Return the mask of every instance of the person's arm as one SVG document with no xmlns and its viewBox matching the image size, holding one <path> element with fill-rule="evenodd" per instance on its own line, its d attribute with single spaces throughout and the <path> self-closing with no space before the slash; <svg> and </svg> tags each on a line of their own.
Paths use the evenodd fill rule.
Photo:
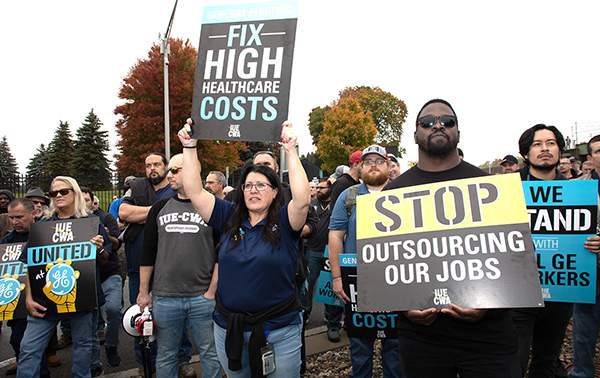
<svg viewBox="0 0 600 378">
<path fill-rule="evenodd" d="M 212 276 L 211 281 L 209 287 L 204 296 L 205 298 L 210 299 L 214 299 L 217 288 L 218 280 L 218 263 L 216 263 L 214 267 Z"/>
<path fill-rule="evenodd" d="M 316 230 L 318 226 L 318 217 L 315 209 L 311 206 L 309 206 L 307 216 L 306 222 L 302 229 L 301 237 L 306 238 L 313 236 L 314 232 L 316 232 Z"/>
<path fill-rule="evenodd" d="M 345 230 L 330 230 L 328 237 L 328 247 L 329 259 L 332 277 L 333 290 L 337 296 L 346 302 L 350 302 L 349 298 L 343 289 L 339 259 L 339 254 L 343 253 L 343 245 L 345 234 Z"/>
<path fill-rule="evenodd" d="M 151 303 L 152 299 L 149 291 L 150 283 L 150 279 L 152 275 L 154 267 L 152 266 L 140 266 L 140 285 L 138 294 L 136 302 L 142 310 L 147 307 L 151 307 Z"/>
<path fill-rule="evenodd" d="M 36 302 L 33 298 L 31 291 L 31 287 L 29 277 L 29 273 L 26 276 L 26 289 L 25 287 L 26 295 L 26 307 L 30 315 L 37 318 L 43 318 L 47 309 L 43 306 Z"/>
<path fill-rule="evenodd" d="M 285 151 L 288 158 L 289 178 L 292 198 L 288 205 L 288 216 L 291 228 L 296 231 L 300 231 L 305 224 L 310 202 L 310 190 L 306 173 L 301 163 L 296 149 L 297 137 L 290 121 L 285 121 L 282 126 L 281 143 Z"/>
<path fill-rule="evenodd" d="M 190 137 L 192 119 L 188 119 L 183 128 L 178 132 L 178 136 L 183 146 L 183 183 L 186 194 L 190 199 L 195 209 L 206 222 L 209 222 L 215 205 L 215 197 L 203 188 L 201 177 L 201 165 L 198 159 L 196 145 L 198 141 Z"/>
<path fill-rule="evenodd" d="M 142 224 L 145 222 L 149 212 L 150 206 L 138 206 L 123 202 L 120 206 L 118 211 L 120 219 L 128 223 Z"/>
<path fill-rule="evenodd" d="M 147 220 L 144 226 L 144 240 L 140 260 L 140 283 L 139 290 L 136 302 L 142 309 L 151 305 L 151 297 L 149 292 L 150 282 L 154 267 L 158 250 L 158 231 L 157 218 L 160 211 L 168 201 L 168 199 L 161 200 L 152 206 L 149 212 Z"/>
</svg>

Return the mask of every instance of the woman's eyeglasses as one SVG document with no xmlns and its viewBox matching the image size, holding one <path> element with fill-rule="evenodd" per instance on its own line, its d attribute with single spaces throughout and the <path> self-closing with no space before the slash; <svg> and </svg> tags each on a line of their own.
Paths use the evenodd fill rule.
<svg viewBox="0 0 600 378">
<path fill-rule="evenodd" d="M 54 198 L 58 196 L 59 193 L 61 196 L 65 196 L 69 194 L 69 193 L 74 190 L 71 188 L 66 188 L 64 189 L 63 189 L 52 191 L 49 192 L 49 196 L 52 198 Z"/>
<path fill-rule="evenodd" d="M 251 191 L 253 187 L 258 191 L 265 191 L 268 187 L 272 188 L 273 187 L 269 184 L 262 182 L 253 183 L 249 182 L 242 185 L 242 190 L 248 192 L 246 191 Z"/>
</svg>

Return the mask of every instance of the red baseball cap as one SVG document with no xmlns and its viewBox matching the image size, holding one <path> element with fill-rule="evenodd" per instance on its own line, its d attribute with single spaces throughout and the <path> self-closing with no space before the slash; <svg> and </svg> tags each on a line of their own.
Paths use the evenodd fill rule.
<svg viewBox="0 0 600 378">
<path fill-rule="evenodd" d="M 349 161 L 350 165 L 353 165 L 359 163 L 361 160 L 362 155 L 362 151 L 360 150 L 356 150 L 349 155 Z"/>
</svg>

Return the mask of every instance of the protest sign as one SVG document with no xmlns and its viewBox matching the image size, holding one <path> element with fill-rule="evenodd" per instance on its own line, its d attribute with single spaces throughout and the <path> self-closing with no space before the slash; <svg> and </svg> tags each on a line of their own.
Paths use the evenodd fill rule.
<svg viewBox="0 0 600 378">
<path fill-rule="evenodd" d="M 333 290 L 332 285 L 331 270 L 328 255 L 328 248 L 326 245 L 321 265 L 321 269 L 316 285 L 315 289 L 314 300 L 321 303 L 329 305 L 343 306 L 343 302 L 339 299 Z"/>
<path fill-rule="evenodd" d="M 487 176 L 428 184 L 375 193 L 357 197 L 358 311 L 406 310 L 446 306 L 451 303 L 468 308 L 506 308 L 543 306 L 524 197 L 520 179 L 518 174 Z"/>
<path fill-rule="evenodd" d="M 68 219 L 35 223 L 30 230 L 29 241 L 27 250 L 28 272 L 32 294 L 35 301 L 47 308 L 46 314 L 67 313 L 92 310 L 97 307 L 96 284 L 96 246 L 90 242 L 91 238 L 98 234 L 99 218 L 93 216 L 88 218 L 74 219 Z"/>
<path fill-rule="evenodd" d="M 597 222 L 597 207 L 598 203 L 597 180 L 577 180 L 573 181 L 561 180 L 559 181 L 535 181 L 523 182 L 523 186 L 531 228 L 543 298 L 547 301 L 585 303 L 595 303 L 596 293 L 596 266 L 597 256 L 583 247 L 586 238 L 596 234 Z"/>
<path fill-rule="evenodd" d="M 25 247 L 26 243 L 15 243 L 11 244 L 0 244 L 0 321 L 16 319 L 24 319 L 27 315 L 25 304 L 25 298 L 26 272 L 27 274 L 26 265 L 21 261 L 21 257 L 25 252 Z"/>
<path fill-rule="evenodd" d="M 193 123 L 192 136 L 198 139 L 252 141 L 279 141 L 282 123 L 287 120 L 293 55 L 297 17 L 297 4 L 295 0 L 253 4 L 240 4 L 204 7 L 201 32 L 195 76 L 192 112 Z"/>
<path fill-rule="evenodd" d="M 357 258 L 357 254 L 339 254 L 340 267 L 344 292 L 349 296 L 351 302 L 345 303 L 344 314 L 344 327 L 349 337 L 374 337 L 378 338 L 397 337 L 397 329 L 400 313 L 396 312 L 359 312 L 358 307 L 359 299 L 357 279 L 357 268 L 356 264 Z"/>
</svg>

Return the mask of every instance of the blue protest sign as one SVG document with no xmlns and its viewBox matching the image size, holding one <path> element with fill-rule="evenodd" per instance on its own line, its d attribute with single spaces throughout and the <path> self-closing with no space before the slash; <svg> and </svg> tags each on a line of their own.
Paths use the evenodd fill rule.
<svg viewBox="0 0 600 378">
<path fill-rule="evenodd" d="M 329 305 L 343 306 L 343 302 L 339 299 L 333 291 L 331 273 L 328 256 L 328 249 L 326 245 L 324 253 L 322 266 L 317 283 L 315 287 L 315 291 L 314 298 L 315 301 Z"/>
<path fill-rule="evenodd" d="M 533 241 L 535 248 L 542 294 L 545 301 L 583 303 L 595 303 L 596 291 L 596 264 L 597 256 L 583 247 L 586 238 L 597 234 L 598 181 L 593 180 L 578 180 L 570 181 L 562 180 L 560 181 L 535 181 L 523 182 L 523 186 Z"/>
</svg>

